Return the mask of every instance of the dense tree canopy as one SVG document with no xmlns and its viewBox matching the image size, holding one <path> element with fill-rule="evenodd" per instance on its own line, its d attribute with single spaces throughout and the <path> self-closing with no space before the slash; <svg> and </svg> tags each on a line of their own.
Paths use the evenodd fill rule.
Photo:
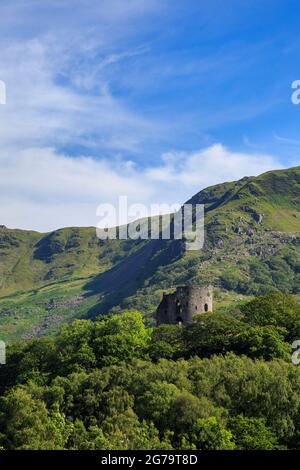
<svg viewBox="0 0 300 470">
<path fill-rule="evenodd" d="M 95 321 L 79 320 L 63 327 L 59 335 L 53 338 L 24 341 L 9 347 L 7 364 L 0 367 L 0 447 L 7 449 L 239 449 L 251 450 L 256 449 L 300 448 L 300 369 L 291 362 L 291 341 L 297 337 L 300 313 L 298 304 L 292 298 L 275 295 L 256 299 L 242 306 L 238 316 L 228 313 L 200 314 L 194 324 L 188 326 L 164 325 L 147 329 L 140 312 L 130 311 L 121 314 L 101 317 Z"/>
</svg>

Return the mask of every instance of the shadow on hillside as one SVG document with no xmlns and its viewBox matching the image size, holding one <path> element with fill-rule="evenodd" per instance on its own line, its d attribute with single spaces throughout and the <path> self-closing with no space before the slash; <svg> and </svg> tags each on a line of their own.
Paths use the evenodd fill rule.
<svg viewBox="0 0 300 470">
<path fill-rule="evenodd" d="M 116 266 L 109 270 L 95 277 L 85 285 L 86 297 L 98 295 L 100 301 L 87 312 L 87 318 L 93 318 L 100 314 L 108 312 L 112 307 L 120 305 L 126 298 L 135 294 L 137 290 L 143 287 L 145 280 L 150 278 L 156 271 L 160 267 L 171 263 L 175 261 L 181 256 L 182 250 L 181 240 L 152 240 L 145 242 L 141 242 L 141 248 L 136 252 L 125 259 Z"/>
</svg>

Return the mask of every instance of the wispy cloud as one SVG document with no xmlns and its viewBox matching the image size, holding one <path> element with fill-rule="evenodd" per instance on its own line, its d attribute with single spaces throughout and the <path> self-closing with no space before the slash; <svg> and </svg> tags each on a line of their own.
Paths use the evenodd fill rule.
<svg viewBox="0 0 300 470">
<path fill-rule="evenodd" d="M 274 136 L 277 141 L 295 146 L 297 147 L 300 146 L 300 141 L 299 139 L 289 138 L 291 137 L 279 136 L 279 135 L 275 133 Z"/>
<path fill-rule="evenodd" d="M 100 68 L 96 60 L 94 65 L 95 73 L 93 77 L 93 67 L 89 67 L 89 80 L 90 86 L 86 86 L 88 71 L 72 64 L 73 57 L 67 48 L 56 43 L 52 36 L 46 38 L 29 40 L 23 43 L 11 44 L 3 48 L 0 60 L 0 73 L 7 86 L 7 106 L 1 109 L 0 139 L 3 147 L 19 145 L 24 148 L 42 144 L 59 146 L 84 144 L 102 148 L 114 148 L 114 142 L 119 149 L 127 150 L 127 144 L 132 151 L 133 144 L 137 145 L 158 130 L 153 124 L 110 92 L 109 85 L 100 73 Z M 128 51 L 118 56 L 109 56 L 101 62 L 112 63 L 139 51 Z M 68 66 L 68 83 L 64 79 L 64 70 Z M 77 50 L 76 58 L 78 62 L 84 53 Z"/>
</svg>

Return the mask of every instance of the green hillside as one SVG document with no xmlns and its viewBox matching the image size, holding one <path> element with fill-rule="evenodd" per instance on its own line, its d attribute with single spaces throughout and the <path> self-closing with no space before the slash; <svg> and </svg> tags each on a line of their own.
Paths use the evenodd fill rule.
<svg viewBox="0 0 300 470">
<path fill-rule="evenodd" d="M 300 293 L 300 166 L 292 169 L 269 172 L 257 177 L 248 177 L 236 182 L 225 183 L 208 188 L 193 196 L 189 202 L 205 204 L 206 211 L 205 228 L 205 248 L 198 252 L 185 252 L 183 242 L 176 240 L 114 240 L 102 241 L 97 239 L 95 228 L 67 228 L 44 234 L 0 227 L 0 335 L 3 340 L 41 336 L 54 333 L 62 323 L 77 318 L 93 318 L 101 313 L 118 312 L 125 308 L 137 308 L 147 315 L 151 324 L 155 309 L 164 290 L 171 289 L 180 284 L 203 284 L 210 282 L 215 286 L 217 306 L 241 301 L 248 296 L 273 292 Z"/>
</svg>

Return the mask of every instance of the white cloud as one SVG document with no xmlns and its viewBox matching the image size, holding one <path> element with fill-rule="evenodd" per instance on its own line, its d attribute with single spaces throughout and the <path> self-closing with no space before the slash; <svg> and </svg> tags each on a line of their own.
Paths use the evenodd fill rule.
<svg viewBox="0 0 300 470">
<path fill-rule="evenodd" d="M 155 181 L 174 184 L 179 184 L 185 187 L 206 186 L 227 181 L 235 180 L 247 175 L 256 175 L 268 170 L 281 167 L 278 159 L 271 155 L 250 153 L 234 152 L 229 150 L 221 144 L 215 144 L 205 149 L 200 151 L 190 153 L 180 152 L 170 152 L 162 156 L 163 164 L 155 168 L 149 169 L 148 176 Z"/>
<path fill-rule="evenodd" d="M 231 152 L 219 143 L 198 152 L 190 153 L 171 153 L 163 156 L 161 165 L 153 168 L 140 168 L 130 161 L 103 159 L 96 160 L 88 157 L 71 157 L 57 153 L 51 148 L 35 148 L 7 153 L 0 153 L 0 201 L 0 222 L 9 226 L 46 231 L 65 226 L 93 226 L 97 225 L 96 210 L 99 203 L 111 203 L 116 204 L 120 195 L 127 195 L 129 203 L 145 203 L 148 207 L 152 203 L 182 203 L 204 187 L 228 180 L 237 179 L 247 175 L 254 175 L 280 166 L 276 158 L 268 155 L 248 154 Z"/>
</svg>

